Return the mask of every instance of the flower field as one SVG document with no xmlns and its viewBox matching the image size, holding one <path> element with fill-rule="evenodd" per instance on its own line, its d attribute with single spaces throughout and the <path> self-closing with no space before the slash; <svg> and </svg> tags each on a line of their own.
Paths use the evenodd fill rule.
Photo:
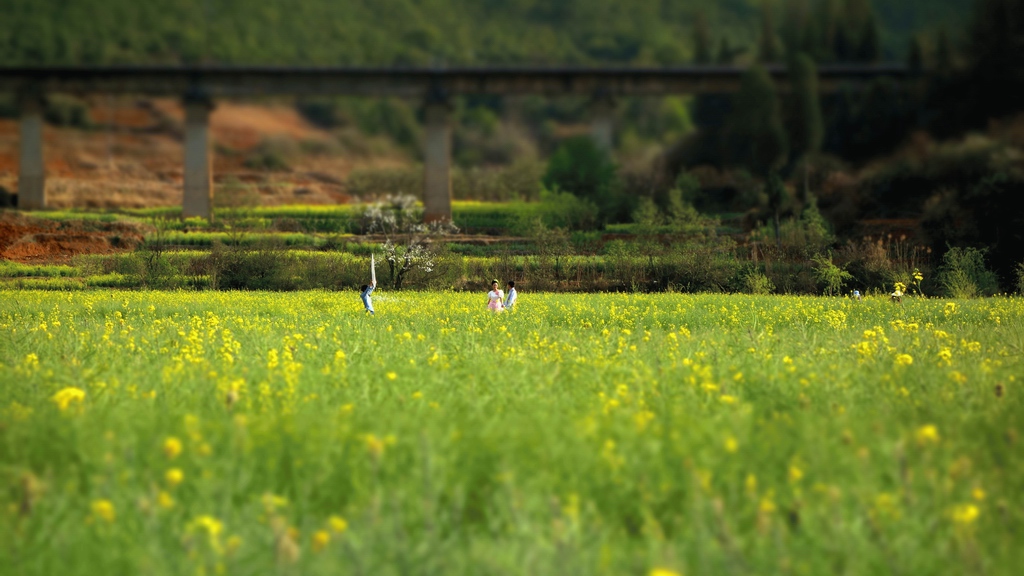
<svg viewBox="0 0 1024 576">
<path fill-rule="evenodd" d="M 728 295 L 522 294 L 516 312 L 489 315 L 482 293 L 375 293 L 376 318 L 365 316 L 355 293 L 311 292 L 285 293 L 94 291 L 68 293 L 0 290 L 0 574 L 929 574 L 952 573 L 1013 574 L 1024 560 L 1024 463 L 1021 388 L 1024 378 L 1024 299 L 1004 298 L 964 301 L 765 297 Z"/>
</svg>

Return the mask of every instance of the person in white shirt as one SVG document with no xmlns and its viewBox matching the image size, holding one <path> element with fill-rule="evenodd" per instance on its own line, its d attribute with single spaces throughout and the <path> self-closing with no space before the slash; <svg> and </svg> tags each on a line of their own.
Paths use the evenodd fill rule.
<svg viewBox="0 0 1024 576">
<path fill-rule="evenodd" d="M 504 303 L 503 305 L 504 295 L 503 291 L 499 289 L 499 284 L 497 279 L 493 279 L 491 285 L 491 290 L 488 294 L 488 301 L 487 308 L 492 311 L 499 312 L 504 310 Z"/>
<path fill-rule="evenodd" d="M 517 297 L 517 293 L 515 287 L 515 282 L 510 279 L 507 283 L 508 293 L 507 291 L 507 296 L 504 302 L 504 308 L 508 310 L 512 309 L 516 302 Z"/>
</svg>

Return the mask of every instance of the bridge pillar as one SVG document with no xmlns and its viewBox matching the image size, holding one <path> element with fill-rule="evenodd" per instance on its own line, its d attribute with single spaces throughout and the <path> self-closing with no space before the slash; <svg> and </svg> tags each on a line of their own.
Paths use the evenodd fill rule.
<svg viewBox="0 0 1024 576">
<path fill-rule="evenodd" d="M 425 222 L 442 221 L 452 221 L 451 203 L 451 129 L 449 120 L 450 106 L 444 98 L 430 98 L 425 106 L 424 163 L 425 180 L 424 185 L 424 218 Z"/>
<path fill-rule="evenodd" d="M 201 97 L 187 96 L 185 100 L 185 124 L 183 206 L 182 214 L 185 218 L 197 216 L 212 221 L 212 202 L 213 198 L 212 171 L 209 131 L 209 116 L 213 106 L 209 99 Z"/>
<path fill-rule="evenodd" d="M 45 179 L 45 167 L 43 155 L 43 122 L 44 100 L 40 95 L 32 94 L 19 97 L 21 110 L 18 188 L 18 205 L 20 209 L 29 210 L 46 208 Z"/>
<path fill-rule="evenodd" d="M 614 116 L 616 105 L 614 99 L 606 95 L 598 95 L 591 101 L 591 136 L 598 147 L 606 152 L 612 152 L 614 145 Z"/>
</svg>

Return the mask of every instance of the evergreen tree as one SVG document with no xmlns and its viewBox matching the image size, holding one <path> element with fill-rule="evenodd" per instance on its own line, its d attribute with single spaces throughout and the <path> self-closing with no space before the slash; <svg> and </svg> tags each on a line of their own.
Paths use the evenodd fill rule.
<svg viewBox="0 0 1024 576">
<path fill-rule="evenodd" d="M 939 32 L 936 45 L 935 66 L 936 71 L 941 75 L 947 75 L 952 71 L 954 66 L 953 59 L 953 52 L 949 37 L 945 29 Z"/>
<path fill-rule="evenodd" d="M 706 18 L 702 12 L 696 15 L 694 22 L 694 62 L 698 64 L 710 64 L 712 61 L 712 54 L 711 37 Z"/>
<path fill-rule="evenodd" d="M 788 199 L 788 192 L 785 187 L 784 182 L 776 170 L 772 170 L 767 177 L 765 185 L 765 193 L 768 203 L 768 207 L 772 214 L 773 218 L 773 226 L 776 239 L 777 245 L 781 245 L 780 225 L 780 218 L 782 210 Z"/>
<path fill-rule="evenodd" d="M 734 99 L 733 110 L 728 122 L 726 140 L 726 153 L 732 164 L 748 168 L 756 174 L 765 175 L 783 164 L 788 154 L 788 143 L 781 119 L 780 106 L 772 79 L 762 66 L 754 66 L 743 76 L 740 89 Z"/>
<path fill-rule="evenodd" d="M 860 29 L 868 19 L 872 17 L 874 13 L 871 0 L 846 0 L 844 8 L 844 22 L 853 29 Z"/>
<path fill-rule="evenodd" d="M 813 50 L 814 56 L 820 60 L 827 61 L 835 59 L 836 35 L 839 28 L 838 23 L 839 13 L 838 0 L 823 0 L 817 4 L 816 14 L 811 28 L 817 31 L 814 35 L 816 45 Z"/>
<path fill-rule="evenodd" d="M 790 140 L 793 153 L 804 156 L 820 152 L 824 137 L 824 127 L 816 67 L 812 59 L 804 54 L 797 54 L 790 60 L 789 71 L 792 87 L 790 123 Z"/>
<path fill-rule="evenodd" d="M 723 37 L 720 42 L 717 55 L 716 56 L 716 63 L 724 65 L 732 65 L 736 57 L 745 52 L 746 52 L 746 48 L 733 48 L 727 38 Z"/>
<path fill-rule="evenodd" d="M 821 46 L 822 42 L 820 37 L 821 33 L 813 20 L 808 19 L 805 23 L 800 45 L 800 47 L 795 51 L 804 53 L 816 60 L 827 57 L 822 53 Z"/>
<path fill-rule="evenodd" d="M 804 42 L 811 36 L 809 22 L 809 11 L 807 0 L 786 0 L 782 30 L 782 37 L 787 54 L 794 54 L 801 51 L 806 51 L 807 47 Z"/>
<path fill-rule="evenodd" d="M 907 60 L 908 68 L 914 73 L 920 73 L 924 68 L 924 60 L 922 43 L 920 37 L 915 36 L 911 41 L 908 51 L 908 56 Z"/>
<path fill-rule="evenodd" d="M 874 63 L 880 61 L 881 53 L 880 36 L 877 19 L 871 15 L 864 23 L 857 52 L 857 60 L 861 62 Z"/>
<path fill-rule="evenodd" d="M 764 63 L 775 63 L 778 59 L 778 53 L 775 29 L 772 13 L 773 5 L 769 0 L 765 0 L 762 6 L 761 15 L 761 34 L 759 45 L 758 61 Z"/>
<path fill-rule="evenodd" d="M 984 109 L 986 116 L 993 117 L 1020 109 L 1021 100 L 1020 95 L 1024 87 L 1024 0 L 979 0 L 970 32 L 969 42 L 972 82 L 978 94 L 979 101 L 976 105 Z"/>
<path fill-rule="evenodd" d="M 834 38 L 833 53 L 836 61 L 841 62 L 847 62 L 851 60 L 852 53 L 851 51 L 849 37 L 845 27 L 841 25 L 837 27 Z"/>
<path fill-rule="evenodd" d="M 1020 82 L 1024 76 L 1024 3 L 1020 0 L 979 0 L 976 5 L 976 10 L 970 33 L 970 55 L 971 63 L 980 80 L 994 82 L 1010 80 Z"/>
</svg>

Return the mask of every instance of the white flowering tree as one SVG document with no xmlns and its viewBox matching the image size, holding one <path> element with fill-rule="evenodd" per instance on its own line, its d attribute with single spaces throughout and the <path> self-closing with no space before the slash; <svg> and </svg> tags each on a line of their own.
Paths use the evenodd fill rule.
<svg viewBox="0 0 1024 576">
<path fill-rule="evenodd" d="M 382 246 L 382 258 L 388 265 L 389 283 L 395 290 L 400 289 L 408 273 L 418 271 L 429 274 L 433 272 L 437 264 L 432 242 L 435 237 L 457 232 L 458 230 L 452 223 L 445 221 L 422 223 L 422 211 L 413 195 L 390 195 L 368 207 L 362 215 L 362 227 L 365 234 L 382 234 L 386 238 Z"/>
</svg>

